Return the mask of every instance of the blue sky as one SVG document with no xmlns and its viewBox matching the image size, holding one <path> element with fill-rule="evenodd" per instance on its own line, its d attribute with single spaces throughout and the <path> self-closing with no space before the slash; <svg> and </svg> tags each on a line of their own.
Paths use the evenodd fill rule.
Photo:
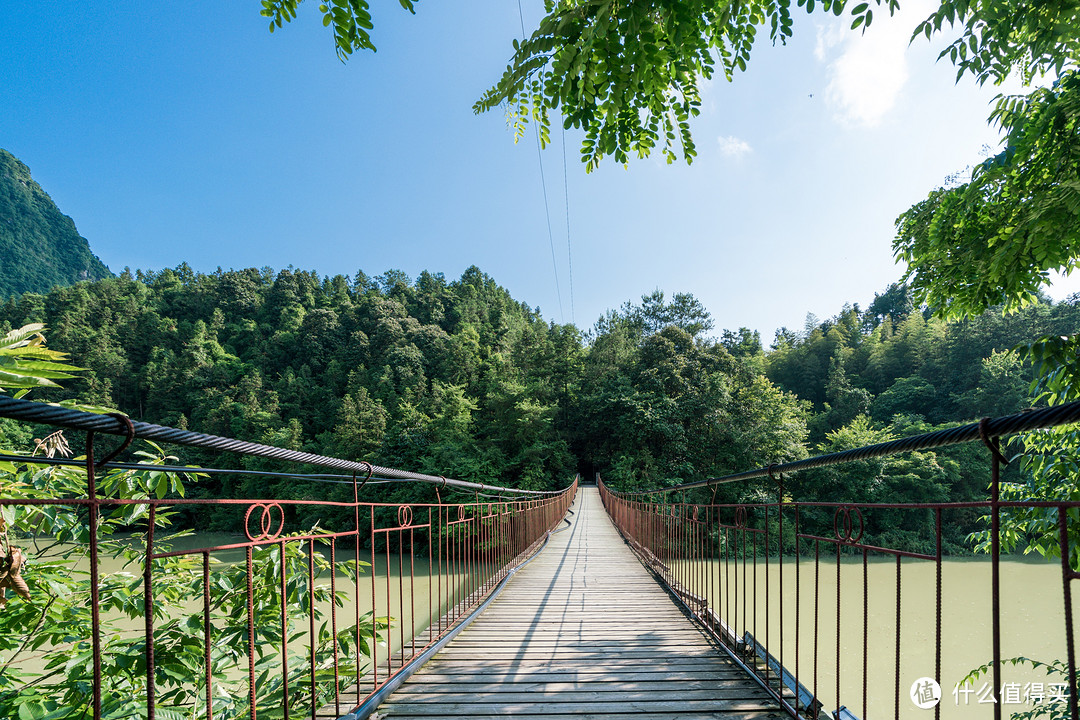
<svg viewBox="0 0 1080 720">
<path fill-rule="evenodd" d="M 542 153 L 558 279 L 558 293 L 535 141 L 531 134 L 516 145 L 501 113 L 473 116 L 471 105 L 504 68 L 521 27 L 514 0 L 420 1 L 413 17 L 393 3 L 374 3 L 376 53 L 358 53 L 346 64 L 338 62 L 314 1 L 303 4 L 298 21 L 271 35 L 255 0 L 127 4 L 89 0 L 78 3 L 28 3 L 10 7 L 0 31 L 0 146 L 21 158 L 110 268 L 161 269 L 185 261 L 198 270 L 291 265 L 329 275 L 400 269 L 414 277 L 424 269 L 454 278 L 474 263 L 549 319 L 588 327 L 607 309 L 654 290 L 694 293 L 712 313 L 718 329 L 745 326 L 760 330 L 767 345 L 777 327 L 801 328 L 807 311 L 830 317 L 847 301 L 864 305 L 902 273 L 890 255 L 894 218 L 951 174 L 979 160 L 982 147 L 998 141 L 985 119 L 997 88 L 977 88 L 967 78 L 955 85 L 952 66 L 935 62 L 936 46 L 920 41 L 908 48 L 909 31 L 931 10 L 927 0 L 906 1 L 898 18 L 878 17 L 865 35 L 844 30 L 846 22 L 821 15 L 797 17 L 794 41 L 778 48 L 759 42 L 745 74 L 708 83 L 694 131 L 700 155 L 692 165 L 666 165 L 658 158 L 632 162 L 627 169 L 609 162 L 588 176 L 578 160 L 579 133 L 566 132 L 565 185 L 561 135 Z M 523 0 L 526 28 L 534 27 L 543 7 L 540 0 Z M 1055 297 L 1080 288 L 1073 281 L 1053 290 Z"/>
</svg>

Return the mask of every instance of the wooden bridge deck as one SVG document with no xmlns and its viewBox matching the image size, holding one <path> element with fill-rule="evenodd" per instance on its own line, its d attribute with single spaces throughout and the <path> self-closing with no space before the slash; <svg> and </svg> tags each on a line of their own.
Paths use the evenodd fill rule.
<svg viewBox="0 0 1080 720">
<path fill-rule="evenodd" d="M 553 535 L 547 547 L 510 581 L 500 596 L 463 632 L 408 680 L 379 707 L 373 718 L 471 718 L 477 720 L 513 715 L 538 720 L 564 719 L 568 716 L 593 720 L 676 720 L 785 718 L 775 701 L 716 647 L 677 607 L 627 547 L 604 512 L 596 488 L 581 488 L 570 528 Z"/>
</svg>

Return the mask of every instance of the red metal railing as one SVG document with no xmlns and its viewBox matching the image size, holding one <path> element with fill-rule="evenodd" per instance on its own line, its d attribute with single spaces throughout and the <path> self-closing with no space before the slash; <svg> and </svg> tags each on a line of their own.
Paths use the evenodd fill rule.
<svg viewBox="0 0 1080 720">
<path fill-rule="evenodd" d="M 1080 576 L 1070 565 L 1070 534 L 1075 535 L 1080 501 L 1002 501 L 999 496 L 1001 457 L 990 421 L 978 424 L 875 446 L 646 493 L 618 493 L 599 482 L 601 498 L 612 519 L 634 551 L 686 608 L 794 717 L 819 717 L 829 705 L 836 720 L 859 717 L 909 717 L 923 702 L 939 719 L 944 705 L 947 718 L 978 702 L 983 717 L 1042 710 L 1040 716 L 1079 719 L 1071 582 Z M 782 473 L 970 440 L 972 435 L 990 447 L 988 480 L 991 495 L 985 502 L 900 504 L 797 502 L 785 497 Z M 1033 594 L 1056 597 L 1039 605 L 1063 611 L 1051 641 L 1057 655 L 1031 666 L 1040 676 L 1053 668 L 1058 675 L 1022 686 L 1003 677 L 1011 669 L 1031 663 L 1011 656 L 1025 656 L 1024 641 L 1045 630 L 1004 627 L 1010 618 L 1002 607 L 1001 518 L 1034 510 L 1054 514 L 1061 560 L 1059 584 L 1042 577 L 1037 587 L 1010 587 L 1013 606 L 1024 606 Z M 942 524 L 974 512 L 989 518 L 989 571 L 970 581 L 967 570 L 943 557 Z M 691 503 L 667 500 L 669 493 L 753 477 L 773 477 L 776 501 L 750 504 Z M 933 517 L 926 550 L 871 543 L 865 528 Z M 972 646 L 983 648 L 977 662 L 943 678 L 942 661 L 954 660 Z M 1028 413 L 992 421 L 999 428 L 1022 421 L 1029 430 L 1043 420 Z M 965 604 L 973 596 L 986 606 L 975 610 Z M 1007 629 L 1009 654 L 1003 652 L 1002 635 Z M 943 612 L 952 613 L 953 622 L 943 624 Z M 926 625 L 911 619 L 921 613 Z M 985 620 L 985 631 L 972 627 Z"/>
<path fill-rule="evenodd" d="M 0 598 L 11 590 L 6 612 L 0 602 L 0 627 L 23 612 L 22 630 L 29 638 L 43 631 L 65 592 L 81 598 L 69 612 L 70 635 L 60 660 L 32 639 L 0 659 L 0 703 L 25 698 L 31 717 L 88 718 L 336 718 L 353 710 L 459 625 L 511 572 L 539 548 L 564 517 L 576 493 L 577 481 L 561 492 L 531 492 L 458 481 L 231 441 L 238 452 L 352 469 L 351 475 L 310 475 L 164 466 L 148 463 L 95 462 L 95 432 L 125 435 L 122 449 L 134 438 L 168 432 L 174 441 L 207 447 L 227 440 L 107 417 L 0 398 L 0 413 L 87 432 L 85 458 L 3 456 L 0 465 Z M 326 497 L 327 482 L 345 485 L 352 497 L 344 500 L 213 497 L 183 497 L 182 478 L 196 475 L 287 477 L 313 488 L 310 497 Z M 362 502 L 364 486 L 429 482 L 434 502 Z M 175 534 L 178 516 L 216 513 L 215 530 L 236 533 L 235 541 L 211 542 Z M 113 561 L 139 565 L 143 577 L 102 569 Z M 294 524 L 299 513 L 324 518 L 312 529 Z M 56 703 L 33 694 L 39 687 L 56 687 Z M 12 662 L 24 664 L 16 678 L 3 676 Z M 443 501 L 444 492 L 468 493 L 460 502 Z M 69 660 L 86 656 L 76 668 Z"/>
</svg>

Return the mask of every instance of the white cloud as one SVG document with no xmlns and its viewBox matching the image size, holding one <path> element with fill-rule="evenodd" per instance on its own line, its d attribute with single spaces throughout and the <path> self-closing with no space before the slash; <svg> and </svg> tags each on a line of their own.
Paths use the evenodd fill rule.
<svg viewBox="0 0 1080 720">
<path fill-rule="evenodd" d="M 814 55 L 818 61 L 823 62 L 827 59 L 827 53 L 847 37 L 844 27 L 837 23 L 833 23 L 827 27 L 823 25 L 817 25 L 817 36 Z"/>
<path fill-rule="evenodd" d="M 829 79 L 824 98 L 843 123 L 857 126 L 872 127 L 878 125 L 893 108 L 909 77 L 906 56 L 914 19 L 924 18 L 932 6 L 923 0 L 906 7 L 902 17 L 890 17 L 883 11 L 865 33 L 848 29 L 851 19 L 848 15 L 826 27 L 819 26 L 814 56 L 821 62 L 827 62 Z"/>
<path fill-rule="evenodd" d="M 727 157 L 738 158 L 745 156 L 753 151 L 751 146 L 745 141 L 734 136 L 722 136 L 718 138 L 718 142 L 721 154 Z"/>
</svg>

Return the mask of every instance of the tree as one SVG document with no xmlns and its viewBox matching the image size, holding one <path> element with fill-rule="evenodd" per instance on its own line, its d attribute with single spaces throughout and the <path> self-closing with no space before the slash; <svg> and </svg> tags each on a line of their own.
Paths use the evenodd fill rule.
<svg viewBox="0 0 1080 720">
<path fill-rule="evenodd" d="M 978 313 L 998 303 L 1013 308 L 1034 302 L 1053 269 L 1068 273 L 1080 265 L 1080 74 L 1068 70 L 1049 88 L 1038 88 L 1027 96 L 1000 97 L 991 117 L 1005 131 L 1005 150 L 975 168 L 969 183 L 936 190 L 897 219 L 896 256 L 908 264 L 907 276 L 917 296 L 941 314 L 957 317 Z"/>
<path fill-rule="evenodd" d="M 712 77 L 718 63 L 728 80 L 739 70 L 744 70 L 760 28 L 767 25 L 770 41 L 785 42 L 793 33 L 791 0 L 749 0 L 740 4 L 710 0 L 640 0 L 618 4 L 605 0 L 545 0 L 546 15 L 528 39 L 513 42 L 514 51 L 505 73 L 473 106 L 477 114 L 505 105 L 518 138 L 529 120 L 539 123 L 541 142 L 547 143 L 553 110 L 561 110 L 564 126 L 580 128 L 586 133 L 580 154 L 588 172 L 607 155 L 624 164 L 632 154 L 645 158 L 657 147 L 669 163 L 681 156 L 689 163 L 696 154 L 689 121 L 699 114 L 701 82 Z M 319 7 L 325 25 L 332 29 L 336 53 L 343 61 L 356 50 L 376 50 L 371 39 L 372 19 L 368 0 L 325 0 Z M 261 15 L 270 18 L 271 32 L 294 19 L 302 0 L 262 0 Z M 841 16 L 848 0 L 797 0 L 809 13 L 818 8 Z M 860 2 L 852 9 L 853 27 L 868 26 L 874 17 L 870 2 Z M 892 14 L 899 6 L 898 0 L 873 0 L 874 7 L 885 6 Z M 414 13 L 416 0 L 398 0 L 403 8 Z"/>
<path fill-rule="evenodd" d="M 369 32 L 373 27 L 369 1 L 365 0 L 326 0 L 319 5 L 319 11 L 323 14 L 323 26 L 332 27 L 336 53 L 343 62 L 355 51 L 363 49 L 375 51 L 377 47 L 373 43 Z M 271 32 L 294 19 L 302 0 L 262 0 L 261 16 L 270 18 L 269 28 Z M 405 9 L 414 13 L 415 0 L 399 0 L 400 5 Z"/>
</svg>

